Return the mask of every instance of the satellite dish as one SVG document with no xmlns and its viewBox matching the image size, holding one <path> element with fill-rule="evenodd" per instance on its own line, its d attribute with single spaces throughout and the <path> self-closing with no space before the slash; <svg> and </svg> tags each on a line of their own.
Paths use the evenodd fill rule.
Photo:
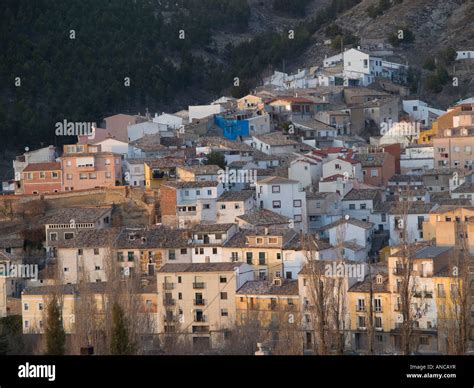
<svg viewBox="0 0 474 388">
<path fill-rule="evenodd" d="M 25 151 L 28 152 L 29 151 L 29 147 L 25 147 Z"/>
<path fill-rule="evenodd" d="M 349 220 L 350 219 L 350 215 L 346 214 L 348 215 L 345 215 L 344 219 L 345 217 L 345 220 Z"/>
</svg>

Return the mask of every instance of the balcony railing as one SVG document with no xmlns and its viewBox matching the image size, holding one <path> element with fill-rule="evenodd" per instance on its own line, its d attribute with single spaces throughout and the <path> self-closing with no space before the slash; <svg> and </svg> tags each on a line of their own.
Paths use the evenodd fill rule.
<svg viewBox="0 0 474 388">
<path fill-rule="evenodd" d="M 163 289 L 166 290 L 173 290 L 175 286 L 175 284 L 173 283 L 163 283 Z"/>
<path fill-rule="evenodd" d="M 206 301 L 203 299 L 194 299 L 194 305 L 199 306 L 205 305 Z"/>
<path fill-rule="evenodd" d="M 193 288 L 196 289 L 204 289 L 205 287 L 205 283 L 203 282 L 194 282 L 193 284 Z"/>
<path fill-rule="evenodd" d="M 192 332 L 195 333 L 209 333 L 209 327 L 207 326 L 193 326 L 192 328 Z"/>
<path fill-rule="evenodd" d="M 364 312 L 365 310 L 365 306 L 356 306 L 356 312 Z"/>
<path fill-rule="evenodd" d="M 163 300 L 163 304 L 166 306 L 173 306 L 175 305 L 175 301 L 174 299 L 166 298 L 164 299 Z"/>
<path fill-rule="evenodd" d="M 196 314 L 194 321 L 197 322 L 202 323 L 207 322 L 207 317 L 205 315 L 197 316 Z"/>
</svg>

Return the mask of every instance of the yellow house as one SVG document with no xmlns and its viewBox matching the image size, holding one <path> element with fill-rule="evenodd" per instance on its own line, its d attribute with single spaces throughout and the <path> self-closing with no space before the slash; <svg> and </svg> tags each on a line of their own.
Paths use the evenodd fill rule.
<svg viewBox="0 0 474 388">
<path fill-rule="evenodd" d="M 44 333 L 47 319 L 47 312 L 48 304 L 52 302 L 55 293 L 61 309 L 63 326 L 66 334 L 71 334 L 75 332 L 75 325 L 77 318 L 79 320 L 78 301 L 85 286 L 95 301 L 95 308 L 97 313 L 94 318 L 100 319 L 104 310 L 104 297 L 106 298 L 107 282 L 99 282 L 97 283 L 88 283 L 84 285 L 71 284 L 33 287 L 34 288 L 24 290 L 21 297 L 23 329 L 23 334 L 40 334 Z M 154 278 L 143 278 L 140 291 L 139 290 L 140 305 L 139 314 L 148 314 L 151 319 L 147 322 L 147 326 L 143 328 L 148 334 L 156 332 L 157 300 L 156 283 Z"/>
<path fill-rule="evenodd" d="M 418 144 L 432 144 L 432 138 L 436 136 L 437 132 L 437 127 L 436 122 L 434 122 L 431 129 L 423 130 L 420 134 L 418 140 L 417 139 Z"/>
<path fill-rule="evenodd" d="M 224 263 L 208 263 L 166 264 L 157 271 L 158 295 L 158 331 L 164 341 L 170 333 L 181 341 L 192 346 L 197 349 L 217 348 L 223 346 L 229 334 L 230 329 L 234 326 L 236 313 L 236 292 L 246 281 L 253 280 L 252 268 L 248 265 L 243 263 L 222 262 Z"/>
<path fill-rule="evenodd" d="M 184 165 L 184 158 L 163 157 L 162 158 L 144 162 L 145 185 L 147 189 L 157 189 L 165 182 L 172 180 L 172 181 L 176 180 L 177 175 L 176 171 L 176 167 Z"/>
<path fill-rule="evenodd" d="M 200 181 L 204 180 L 209 181 L 214 181 L 218 179 L 219 173 L 222 169 L 216 165 L 197 165 L 195 166 L 178 166 L 176 172 L 177 170 L 177 175 L 180 181 L 184 181 L 188 182 L 195 181 Z"/>
<path fill-rule="evenodd" d="M 299 312 L 300 308 L 300 301 L 298 289 L 298 281 L 275 278 L 272 282 L 263 280 L 248 281 L 236 292 L 236 322 L 241 325 L 245 325 L 253 318 L 257 319 L 262 329 L 271 327 L 273 325 L 277 327 L 282 324 L 286 325 L 289 321 L 294 323 L 296 328 L 299 322 L 296 316 Z"/>
<path fill-rule="evenodd" d="M 353 285 L 348 291 L 347 295 L 352 345 L 355 350 L 368 350 L 368 341 L 367 334 L 370 327 L 371 312 L 370 307 L 372 303 L 373 348 L 376 353 L 387 351 L 390 347 L 390 332 L 392 328 L 392 305 L 389 281 L 385 265 L 385 269 L 374 270 L 374 274 L 371 277 L 367 276 L 364 280 Z M 372 298 L 370 291 L 372 287 Z"/>
<path fill-rule="evenodd" d="M 223 247 L 223 255 L 230 260 L 243 262 L 251 265 L 254 270 L 255 280 L 271 280 L 275 278 L 296 278 L 296 273 L 297 257 L 301 252 L 299 235 L 291 229 L 286 228 L 276 229 L 265 228 L 259 231 L 249 230 L 244 230 L 239 232 L 230 239 Z"/>
<path fill-rule="evenodd" d="M 263 109 L 263 102 L 262 98 L 254 95 L 249 94 L 237 100 L 237 109 L 243 111 L 241 110 L 254 109 Z"/>
</svg>

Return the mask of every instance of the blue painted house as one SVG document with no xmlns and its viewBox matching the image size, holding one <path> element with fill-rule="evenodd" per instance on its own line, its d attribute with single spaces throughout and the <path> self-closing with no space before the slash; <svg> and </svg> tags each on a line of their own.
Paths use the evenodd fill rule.
<svg viewBox="0 0 474 388">
<path fill-rule="evenodd" d="M 223 130 L 223 136 L 230 140 L 236 140 L 240 136 L 246 137 L 249 136 L 249 122 L 244 116 L 236 115 L 229 116 L 215 115 L 214 121 L 217 126 Z"/>
</svg>

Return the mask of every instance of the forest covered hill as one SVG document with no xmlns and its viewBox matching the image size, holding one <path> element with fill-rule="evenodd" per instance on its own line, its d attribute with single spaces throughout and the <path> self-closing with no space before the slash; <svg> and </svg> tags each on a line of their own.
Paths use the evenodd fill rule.
<svg viewBox="0 0 474 388">
<path fill-rule="evenodd" d="M 464 0 L 395 0 L 389 4 L 384 0 L 103 0 L 60 1 L 44 0 L 3 0 L 0 6 L 3 17 L 0 27 L 0 117 L 1 149 L 29 147 L 68 141 L 54 137 L 54 123 L 66 119 L 72 121 L 99 121 L 105 116 L 119 112 L 144 113 L 147 107 L 151 113 L 186 108 L 189 103 L 204 103 L 225 93 L 240 97 L 262 81 L 262 75 L 287 63 L 287 70 L 316 64 L 325 55 L 337 52 L 337 47 L 322 47 L 321 42 L 329 37 L 336 41 L 344 36 L 344 44 L 356 44 L 362 37 L 391 33 L 403 21 L 414 34 L 414 41 L 395 48 L 402 58 L 415 62 L 420 67 L 418 78 L 431 75 L 421 67 L 424 53 L 436 56 L 438 51 L 454 45 L 465 45 L 472 42 L 472 2 Z M 420 79 L 417 95 L 425 97 Z M 436 99 L 436 93 L 425 91 L 430 100 Z M 288 37 L 288 29 L 294 30 L 294 40 Z M 235 77 L 239 78 L 239 87 L 234 86 Z"/>
</svg>

